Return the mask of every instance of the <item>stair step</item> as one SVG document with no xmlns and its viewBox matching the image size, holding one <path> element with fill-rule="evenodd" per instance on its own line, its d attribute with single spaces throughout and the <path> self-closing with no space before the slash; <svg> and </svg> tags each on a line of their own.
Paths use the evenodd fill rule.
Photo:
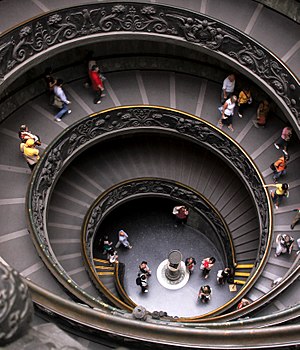
<svg viewBox="0 0 300 350">
<path fill-rule="evenodd" d="M 239 276 L 246 277 L 250 276 L 250 273 L 248 272 L 235 272 L 235 276 Z"/>
<path fill-rule="evenodd" d="M 236 267 L 236 269 L 252 269 L 254 266 L 254 264 L 238 264 Z"/>
<path fill-rule="evenodd" d="M 234 279 L 234 283 L 237 284 L 243 285 L 247 282 L 243 280 L 238 280 Z"/>
<path fill-rule="evenodd" d="M 105 271 L 103 272 L 97 272 L 97 275 L 102 276 L 114 275 L 114 272 L 112 271 Z"/>
<path fill-rule="evenodd" d="M 107 260 L 95 258 L 92 260 L 95 262 L 100 262 L 105 264 L 109 264 L 109 261 Z"/>
<path fill-rule="evenodd" d="M 100 266 L 95 266 L 96 269 L 107 270 L 114 271 L 114 267 L 112 266 L 106 266 L 98 265 Z"/>
</svg>

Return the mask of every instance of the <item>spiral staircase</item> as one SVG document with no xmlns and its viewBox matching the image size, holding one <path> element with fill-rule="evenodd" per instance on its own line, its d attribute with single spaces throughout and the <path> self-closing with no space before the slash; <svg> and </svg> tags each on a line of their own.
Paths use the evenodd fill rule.
<svg viewBox="0 0 300 350">
<path fill-rule="evenodd" d="M 232 308 L 210 318 L 197 319 L 198 339 L 185 332 L 191 329 L 195 320 L 182 319 L 182 329 L 177 333 L 172 330 L 172 322 L 163 321 L 149 337 L 141 333 L 141 324 L 130 325 L 137 331 L 125 333 L 127 312 L 112 306 L 103 313 L 102 298 L 83 265 L 81 233 L 87 211 L 98 197 L 117 184 L 137 178 L 164 178 L 183 184 L 204 195 L 221 214 L 232 235 L 237 263 L 241 266 L 239 279 L 243 281 L 244 265 L 255 264 L 259 242 L 259 225 L 254 200 L 248 195 L 251 191 L 234 171 L 206 149 L 178 137 L 145 133 L 105 140 L 79 155 L 63 169 L 51 193 L 47 217 L 47 228 L 51 251 L 59 264 L 80 290 L 100 305 L 101 318 L 115 322 L 107 328 L 99 325 L 102 335 L 96 340 L 112 349 L 121 341 L 132 339 L 126 346 L 132 348 L 143 346 L 151 348 L 151 344 L 161 342 L 166 348 L 176 346 L 200 348 L 223 348 L 222 335 L 232 334 L 231 348 L 255 348 L 292 346 L 299 344 L 299 282 L 299 257 L 296 244 L 291 256 L 274 257 L 275 247 L 274 242 L 266 257 L 262 272 L 247 292 L 246 297 L 253 302 L 250 307 L 239 313 Z M 183 47 L 189 57 L 185 63 L 182 55 L 178 61 L 172 54 L 172 38 L 168 52 L 153 58 L 145 45 L 147 33 L 143 37 L 142 53 L 135 49 L 131 57 L 118 40 L 118 33 L 113 38 L 117 43 L 103 60 L 106 94 L 100 105 L 93 104 L 92 92 L 84 87 L 85 67 L 79 63 L 73 67 L 64 62 L 52 61 L 44 51 L 30 66 L 54 64 L 58 75 L 66 80 L 65 90 L 72 103 L 72 112 L 59 123 L 53 121 L 54 109 L 48 104 L 48 97 L 38 85 L 37 91 L 30 86 L 26 92 L 26 78 L 33 84 L 38 84 L 39 72 L 33 80 L 18 71 L 18 83 L 13 81 L 11 73 L 3 74 L 6 91 L 2 92 L 2 121 L 0 127 L 2 151 L 0 169 L 2 179 L 1 184 L 0 214 L 2 225 L 0 240 L 0 257 L 21 273 L 31 283 L 37 286 L 32 292 L 39 312 L 35 316 L 35 323 L 42 323 L 41 314 L 51 320 L 51 312 L 57 312 L 52 320 L 71 332 L 63 309 L 68 301 L 73 313 L 71 319 L 81 320 L 80 313 L 85 312 L 90 318 L 88 323 L 79 322 L 84 337 L 91 333 L 91 319 L 97 324 L 95 311 L 77 303 L 89 304 L 86 299 L 75 296 L 52 273 L 39 257 L 28 231 L 28 219 L 24 207 L 28 185 L 31 180 L 30 173 L 18 151 L 19 144 L 17 130 L 21 124 L 26 124 L 41 136 L 43 150 L 73 125 L 88 115 L 123 106 L 152 105 L 179 110 L 201 118 L 213 125 L 217 125 L 221 85 L 218 74 L 212 74 L 213 66 L 208 61 L 208 75 L 196 73 L 195 57 L 191 56 L 189 47 Z M 256 1 L 195 1 L 169 0 L 164 4 L 203 13 L 235 27 L 272 51 L 295 75 L 299 75 L 299 24 Z M 234 120 L 234 132 L 223 130 L 240 145 L 254 162 L 267 184 L 272 182 L 270 163 L 281 155 L 273 145 L 288 120 L 294 127 L 294 137 L 289 149 L 290 157 L 286 179 L 290 186 L 290 196 L 273 214 L 273 237 L 282 232 L 292 234 L 296 241 L 300 236 L 299 225 L 292 231 L 290 227 L 294 208 L 299 208 L 299 128 L 297 117 L 293 119 L 280 111 L 284 102 L 279 102 L 265 129 L 255 129 L 251 121 L 255 116 L 256 106 L 249 107 L 243 118 Z M 30 18 L 56 9 L 56 7 L 81 5 L 81 1 L 73 0 L 65 3 L 45 0 L 20 3 L 10 16 L 13 1 L 2 1 L 0 5 L 1 21 L 0 30 L 4 32 Z M 48 292 L 57 297 L 53 303 L 57 308 L 43 313 Z M 247 336 L 247 328 L 257 331 L 258 343 Z M 281 277 L 284 281 L 274 290 L 271 282 Z M 226 74 L 230 68 L 221 63 L 220 72 Z M 87 348 L 97 348 L 95 344 L 82 340 Z M 259 90 L 264 88 L 263 81 L 255 80 Z M 143 56 L 144 67 L 137 64 L 139 55 Z M 146 1 L 149 12 L 156 1 Z M 124 52 L 122 58 L 117 55 L 118 44 Z M 159 326 L 166 331 L 159 341 Z M 251 79 L 251 70 L 242 73 Z M 24 88 L 16 93 L 17 83 Z M 83 25 L 89 27 L 87 18 Z M 108 334 L 117 334 L 115 339 Z M 181 22 L 187 29 L 188 23 Z M 6 46 L 0 46 L 3 53 Z"/>
</svg>

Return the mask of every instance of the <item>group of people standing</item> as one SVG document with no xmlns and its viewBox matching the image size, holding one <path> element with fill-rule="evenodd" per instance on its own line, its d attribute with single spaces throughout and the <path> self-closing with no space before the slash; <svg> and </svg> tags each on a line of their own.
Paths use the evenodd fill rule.
<svg viewBox="0 0 300 350">
<path fill-rule="evenodd" d="M 287 175 L 287 164 L 289 160 L 288 145 L 291 139 L 292 135 L 292 128 L 287 126 L 283 128 L 280 138 L 274 145 L 276 149 L 282 151 L 282 155 L 278 159 L 277 161 L 271 163 L 270 167 L 273 172 L 273 178 L 274 184 L 267 185 L 264 187 L 276 187 L 276 190 L 271 193 L 272 198 L 277 210 L 283 198 L 289 196 L 289 190 L 288 192 L 289 187 L 288 183 L 278 183 L 279 178 Z"/>
<path fill-rule="evenodd" d="M 28 166 L 30 169 L 32 171 L 39 160 L 40 158 L 39 153 L 39 149 L 38 151 L 37 146 L 41 146 L 41 142 L 39 136 L 32 133 L 29 129 L 27 125 L 24 124 L 20 126 L 20 129 L 18 133 L 19 138 L 21 141 L 20 146 L 20 150 L 24 157 Z"/>
<path fill-rule="evenodd" d="M 248 106 L 252 104 L 253 100 L 250 88 L 245 85 L 243 89 L 242 88 L 237 96 L 235 93 L 235 87 L 236 79 L 235 74 L 231 73 L 224 79 L 222 87 L 221 98 L 221 106 L 218 108 L 221 114 L 221 117 L 218 122 L 218 127 L 222 129 L 224 125 L 228 127 L 229 130 L 234 131 L 233 126 L 233 120 L 235 115 L 243 119 L 244 113 Z M 270 105 L 269 100 L 265 99 L 260 101 L 256 112 L 256 118 L 252 122 L 255 128 L 264 128 L 266 125 L 268 116 L 270 109 Z"/>
<path fill-rule="evenodd" d="M 221 107 L 218 108 L 221 113 L 221 117 L 218 122 L 219 129 L 226 125 L 230 131 L 234 132 L 233 125 L 233 118 L 236 112 L 241 119 L 248 105 L 252 104 L 252 98 L 250 89 L 247 85 L 240 91 L 238 97 L 234 95 L 235 87 L 235 76 L 232 72 L 224 79 L 222 88 L 221 99 Z"/>
<path fill-rule="evenodd" d="M 202 271 L 202 275 L 204 279 L 207 279 L 211 270 L 217 260 L 213 257 L 208 257 L 203 259 L 200 266 L 200 270 Z M 203 303 L 207 302 L 211 299 L 212 293 L 212 288 L 208 285 L 202 285 L 198 293 L 198 300 Z M 227 267 L 223 268 L 225 269 L 217 271 L 217 283 L 220 285 L 224 285 L 231 275 L 231 269 Z M 194 272 L 196 261 L 194 257 L 188 257 L 185 261 L 186 267 L 190 274 Z"/>
<path fill-rule="evenodd" d="M 117 249 L 121 246 L 122 246 L 128 249 L 132 249 L 132 245 L 130 243 L 128 239 L 128 235 L 124 230 L 120 230 L 118 233 L 118 241 L 115 246 L 114 246 L 112 241 L 110 241 L 108 236 L 107 235 L 103 237 L 103 240 L 100 240 L 100 250 L 102 250 L 103 254 L 106 255 L 107 260 L 112 264 L 118 261 L 118 254 L 116 249 Z"/>
</svg>

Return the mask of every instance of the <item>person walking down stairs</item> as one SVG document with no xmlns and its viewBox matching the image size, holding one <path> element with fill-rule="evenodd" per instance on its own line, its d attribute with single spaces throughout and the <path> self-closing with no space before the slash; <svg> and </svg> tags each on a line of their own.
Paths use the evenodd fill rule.
<svg viewBox="0 0 300 350">
<path fill-rule="evenodd" d="M 104 89 L 104 86 L 102 80 L 100 76 L 99 68 L 97 65 L 93 65 L 91 71 L 90 69 L 89 74 L 93 89 L 95 93 L 94 104 L 100 104 L 101 102 L 101 98 L 105 96 L 103 93 Z"/>
<path fill-rule="evenodd" d="M 272 191 L 271 194 L 272 199 L 276 209 L 278 209 L 283 197 L 288 197 L 289 195 L 289 190 L 288 192 L 289 186 L 287 183 L 282 183 L 284 184 L 274 184 L 264 185 L 264 188 L 273 187 L 277 188 L 274 190 L 276 191 Z"/>
<path fill-rule="evenodd" d="M 286 155 L 288 154 L 288 144 L 291 139 L 292 135 L 292 128 L 290 127 L 285 127 L 282 131 L 282 133 L 280 139 L 275 143 L 274 144 L 275 148 L 278 149 L 282 148 L 282 152 Z"/>
<path fill-rule="evenodd" d="M 59 108 L 60 110 L 54 117 L 55 122 L 60 122 L 62 118 L 65 114 L 70 114 L 72 110 L 67 107 L 71 103 L 67 98 L 63 89 L 62 90 L 63 80 L 59 79 L 58 79 L 56 84 L 54 87 L 54 95 L 55 93 L 54 102 L 55 106 Z"/>
<path fill-rule="evenodd" d="M 287 174 L 287 163 L 289 159 L 289 156 L 287 155 L 283 155 L 275 162 L 271 164 L 270 168 L 273 170 L 273 178 L 275 185 L 278 181 L 279 177 L 284 176 Z"/>
</svg>

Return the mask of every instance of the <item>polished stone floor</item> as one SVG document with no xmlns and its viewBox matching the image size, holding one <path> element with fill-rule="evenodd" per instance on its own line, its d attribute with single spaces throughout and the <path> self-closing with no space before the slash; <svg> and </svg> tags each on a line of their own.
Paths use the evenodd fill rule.
<svg viewBox="0 0 300 350">
<path fill-rule="evenodd" d="M 218 308 L 232 298 L 236 294 L 229 291 L 228 285 L 219 286 L 216 281 L 217 270 L 224 268 L 224 263 L 220 254 L 209 239 L 200 232 L 187 225 L 176 227 L 172 213 L 172 209 L 177 203 L 161 198 L 155 199 L 139 199 L 125 204 L 114 211 L 101 225 L 99 233 L 108 234 L 111 240 L 116 244 L 118 230 L 123 229 L 128 233 L 130 242 L 134 247 L 130 250 L 123 248 L 118 249 L 119 261 L 125 263 L 125 289 L 132 300 L 136 303 L 144 306 L 150 311 L 164 311 L 173 316 L 185 316 L 189 317 L 204 314 Z M 182 253 L 184 259 L 189 256 L 195 257 L 197 264 L 194 272 L 185 286 L 178 290 L 170 290 L 163 287 L 157 280 L 156 271 L 160 263 L 167 258 L 168 254 L 173 249 L 179 249 Z M 142 293 L 139 286 L 135 282 L 138 271 L 138 265 L 142 260 L 146 260 L 153 274 L 149 279 L 149 293 Z M 203 278 L 199 269 L 201 260 L 209 256 L 213 256 L 217 259 L 208 279 Z M 200 286 L 208 283 L 212 289 L 212 297 L 209 303 L 205 304 L 197 302 L 197 296 Z"/>
</svg>

